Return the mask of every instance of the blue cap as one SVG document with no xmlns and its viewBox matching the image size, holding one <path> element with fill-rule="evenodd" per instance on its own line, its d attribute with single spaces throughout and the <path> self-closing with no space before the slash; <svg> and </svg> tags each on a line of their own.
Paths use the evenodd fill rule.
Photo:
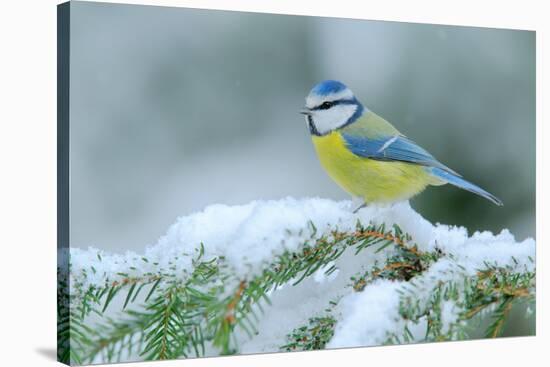
<svg viewBox="0 0 550 367">
<path fill-rule="evenodd" d="M 313 93 L 319 95 L 325 96 L 333 93 L 337 93 L 347 89 L 347 86 L 342 83 L 338 81 L 332 80 L 326 80 L 321 82 L 314 86 L 310 93 Z"/>
</svg>

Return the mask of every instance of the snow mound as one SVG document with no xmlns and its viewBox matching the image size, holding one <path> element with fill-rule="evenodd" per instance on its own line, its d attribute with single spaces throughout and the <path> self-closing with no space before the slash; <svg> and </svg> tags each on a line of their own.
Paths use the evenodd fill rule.
<svg viewBox="0 0 550 367">
<path fill-rule="evenodd" d="M 437 282 L 454 280 L 457 276 L 473 275 L 488 263 L 497 266 L 508 266 L 522 271 L 534 269 L 535 241 L 531 238 L 518 243 L 507 229 L 496 235 L 489 232 L 477 232 L 470 236 L 465 228 L 430 223 L 411 208 L 407 201 L 390 206 L 369 206 L 353 214 L 351 201 L 335 201 L 317 198 L 303 199 L 286 198 L 278 201 L 255 201 L 241 206 L 212 205 L 197 213 L 178 218 L 165 235 L 142 253 L 110 254 L 96 248 L 70 248 L 71 280 L 85 286 L 94 285 L 101 286 L 125 276 L 140 277 L 148 274 L 171 271 L 184 279 L 192 270 L 192 258 L 203 244 L 206 258 L 223 256 L 238 278 L 248 278 L 261 272 L 264 267 L 286 251 L 298 251 L 311 236 L 311 223 L 316 227 L 318 235 L 337 229 L 341 231 L 354 231 L 358 220 L 365 225 L 386 223 L 386 229 L 397 223 L 404 233 L 408 233 L 421 251 L 433 251 L 437 248 L 446 254 L 416 279 L 416 292 L 429 291 Z M 410 282 L 378 280 L 368 286 L 361 292 L 355 292 L 349 286 L 351 277 L 388 257 L 388 252 L 364 251 L 355 256 L 352 251 L 347 251 L 333 264 L 338 270 L 326 276 L 323 268 L 294 287 L 289 284 L 279 288 L 270 295 L 272 305 L 265 308 L 258 324 L 258 335 L 251 339 L 244 333 L 237 332 L 241 353 L 274 352 L 286 343 L 286 335 L 313 316 L 323 312 L 331 300 L 340 300 L 333 313 L 337 320 L 334 335 L 326 347 L 342 347 L 376 345 L 383 343 L 389 334 L 403 329 L 404 321 L 399 315 L 399 298 L 403 289 L 411 286 Z M 445 304 L 444 323 L 449 324 L 457 319 L 454 304 Z"/>
</svg>

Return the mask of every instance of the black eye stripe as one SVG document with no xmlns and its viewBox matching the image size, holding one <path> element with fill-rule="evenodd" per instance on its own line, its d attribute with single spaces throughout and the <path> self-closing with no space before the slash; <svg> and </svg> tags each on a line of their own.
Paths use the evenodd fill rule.
<svg viewBox="0 0 550 367">
<path fill-rule="evenodd" d="M 351 104 L 357 104 L 356 100 L 350 100 L 342 99 L 344 100 L 328 101 L 324 102 L 321 104 L 311 109 L 312 110 L 325 110 L 330 108 L 336 105 Z"/>
<path fill-rule="evenodd" d="M 329 101 L 322 103 L 319 107 L 319 109 L 328 109 L 334 105 L 334 103 L 332 102 L 327 102 Z"/>
<path fill-rule="evenodd" d="M 311 109 L 314 110 L 326 110 L 337 104 L 336 101 L 326 101 L 321 104 Z"/>
</svg>

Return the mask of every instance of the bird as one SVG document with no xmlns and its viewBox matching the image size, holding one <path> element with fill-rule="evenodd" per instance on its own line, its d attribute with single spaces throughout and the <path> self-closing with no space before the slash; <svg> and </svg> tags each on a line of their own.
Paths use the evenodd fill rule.
<svg viewBox="0 0 550 367">
<path fill-rule="evenodd" d="M 503 205 L 502 201 L 492 194 L 465 179 L 458 173 L 437 160 L 432 154 L 401 133 L 390 123 L 364 106 L 346 85 L 337 80 L 325 80 L 315 85 L 306 97 L 305 107 L 300 111 L 304 116 L 320 163 L 331 178 L 359 204 L 354 213 L 369 204 L 384 205 L 408 200 L 421 192 L 430 185 L 436 186 L 450 184 L 478 195 L 499 206 Z"/>
</svg>

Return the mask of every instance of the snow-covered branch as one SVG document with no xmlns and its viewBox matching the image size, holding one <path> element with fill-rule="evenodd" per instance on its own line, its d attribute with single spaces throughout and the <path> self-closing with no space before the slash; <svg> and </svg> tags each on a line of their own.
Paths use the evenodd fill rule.
<svg viewBox="0 0 550 367">
<path fill-rule="evenodd" d="M 241 206 L 212 205 L 201 212 L 179 218 L 159 241 L 143 253 L 110 254 L 94 248 L 70 249 L 70 269 L 65 269 L 70 276 L 70 296 L 66 284 L 61 284 L 59 297 L 71 309 L 60 318 L 70 327 L 65 330 L 65 360 L 88 362 L 124 361 L 238 353 L 250 353 L 373 345 L 427 341 L 468 339 L 473 336 L 467 328 L 472 319 L 485 315 L 492 317 L 485 330 L 488 336 L 500 336 L 513 303 L 534 302 L 535 272 L 535 242 L 531 238 L 518 243 L 507 229 L 496 235 L 488 232 L 469 234 L 465 228 L 430 224 L 405 202 L 389 207 L 368 207 L 353 215 L 349 201 L 338 202 L 322 199 L 286 199 L 278 201 L 257 201 Z"/>
</svg>

